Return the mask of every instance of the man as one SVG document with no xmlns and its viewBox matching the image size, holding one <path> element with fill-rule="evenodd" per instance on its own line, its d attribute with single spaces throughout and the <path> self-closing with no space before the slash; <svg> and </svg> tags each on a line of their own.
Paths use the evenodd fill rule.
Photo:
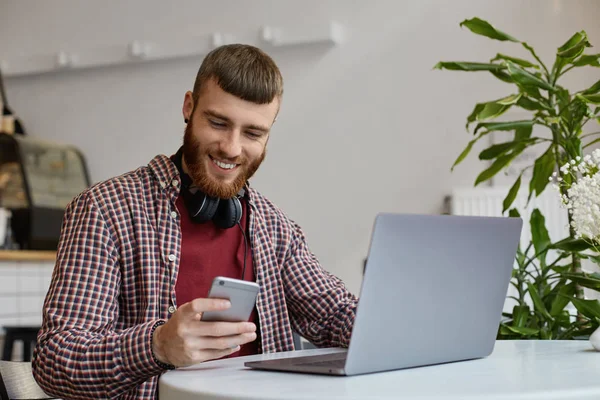
<svg viewBox="0 0 600 400">
<path fill-rule="evenodd" d="M 33 369 L 36 380 L 45 391 L 63 398 L 97 398 L 150 399 L 156 396 L 158 377 L 167 369 L 190 365 L 222 357 L 293 350 L 293 330 L 320 346 L 348 346 L 358 301 L 338 279 L 325 271 L 308 248 L 301 228 L 247 183 L 265 157 L 270 131 L 278 113 L 284 86 L 280 72 L 273 60 L 261 50 L 247 45 L 226 45 L 211 51 L 201 65 L 192 91 L 185 94 L 182 114 L 187 124 L 182 148 L 172 157 L 156 156 L 148 165 L 95 185 L 77 196 L 66 209 L 53 279 L 43 307 L 43 324 L 34 354 Z M 202 312 L 227 309 L 227 301 L 205 298 L 215 275 L 255 281 L 261 286 L 255 309 L 249 323 L 201 322 Z M 214 206 L 204 221 L 197 221 L 197 211 L 207 202 Z M 250 251 L 244 251 L 246 233 Z M 248 266 L 245 276 L 241 276 L 245 262 Z M 233 206 L 238 200 L 241 213 Z"/>
</svg>

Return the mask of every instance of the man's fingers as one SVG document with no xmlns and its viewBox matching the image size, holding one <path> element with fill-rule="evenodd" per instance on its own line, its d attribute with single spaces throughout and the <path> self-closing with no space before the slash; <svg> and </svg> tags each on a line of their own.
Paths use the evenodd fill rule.
<svg viewBox="0 0 600 400">
<path fill-rule="evenodd" d="M 201 348 L 209 350 L 225 350 L 233 348 L 250 342 L 256 339 L 256 333 L 252 332 L 253 333 L 246 333 L 238 335 L 221 337 L 206 337 L 202 338 L 201 343 Z"/>
<path fill-rule="evenodd" d="M 200 336 L 222 337 L 247 333 L 252 333 L 256 331 L 256 324 L 249 322 L 205 322 L 196 326 L 196 333 Z"/>
<path fill-rule="evenodd" d="M 197 315 L 201 315 L 203 312 L 212 311 L 219 311 L 228 309 L 231 305 L 229 300 L 224 299 L 202 298 L 197 298 L 181 306 L 178 311 L 183 313 L 187 316 L 192 318 L 199 319 Z"/>
<path fill-rule="evenodd" d="M 240 346 L 236 346 L 238 347 L 221 350 L 204 350 L 202 356 L 203 361 L 214 360 L 231 354 L 236 352 L 240 350 Z"/>
</svg>

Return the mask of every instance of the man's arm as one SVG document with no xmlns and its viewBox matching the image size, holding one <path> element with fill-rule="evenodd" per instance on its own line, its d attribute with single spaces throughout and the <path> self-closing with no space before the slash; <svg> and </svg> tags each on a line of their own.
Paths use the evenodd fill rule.
<svg viewBox="0 0 600 400">
<path fill-rule="evenodd" d="M 89 193 L 85 192 L 73 201 L 66 210 L 51 284 L 43 306 L 43 322 L 33 360 L 33 370 L 36 381 L 47 393 L 66 398 L 112 398 L 123 394 L 160 372 L 160 367 L 153 361 L 151 349 L 152 329 L 157 321 L 151 321 L 120 331 L 115 331 L 115 324 L 118 319 L 119 307 L 118 299 L 121 281 L 119 259 L 112 237 L 106 223 Z"/>
<path fill-rule="evenodd" d="M 291 323 L 294 330 L 314 344 L 321 347 L 348 346 L 356 312 L 357 298 L 348 291 L 341 280 L 323 269 L 315 256 L 309 249 L 304 235 L 300 227 L 296 223 L 291 223 L 292 230 L 292 242 L 288 251 L 285 264 L 282 273 L 286 295 L 286 301 L 291 314 Z"/>
</svg>

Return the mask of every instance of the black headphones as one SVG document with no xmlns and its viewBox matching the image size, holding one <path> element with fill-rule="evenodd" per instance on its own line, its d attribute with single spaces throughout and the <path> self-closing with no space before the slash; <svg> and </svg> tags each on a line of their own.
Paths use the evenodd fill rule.
<svg viewBox="0 0 600 400">
<path fill-rule="evenodd" d="M 207 195 L 193 185 L 190 177 L 183 172 L 182 164 L 183 148 L 180 148 L 173 158 L 173 160 L 181 176 L 182 186 L 181 190 L 187 210 L 192 221 L 196 223 L 205 223 L 212 220 L 216 226 L 223 229 L 227 229 L 235 226 L 241 221 L 242 215 L 242 207 L 240 199 L 244 194 L 244 189 L 236 196 L 230 199 L 221 199 L 216 197 L 212 197 Z"/>
</svg>

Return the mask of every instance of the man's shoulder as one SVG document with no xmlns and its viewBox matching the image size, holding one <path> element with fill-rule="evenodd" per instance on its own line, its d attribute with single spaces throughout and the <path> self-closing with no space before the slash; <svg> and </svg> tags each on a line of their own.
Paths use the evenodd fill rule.
<svg viewBox="0 0 600 400">
<path fill-rule="evenodd" d="M 90 200 L 97 206 L 102 208 L 116 204 L 125 201 L 130 198 L 134 197 L 138 198 L 142 196 L 142 193 L 152 185 L 153 176 L 150 165 L 144 165 L 124 173 L 98 182 L 92 185 L 83 191 L 73 199 L 73 203 L 83 198 Z"/>
<path fill-rule="evenodd" d="M 251 191 L 251 198 L 258 211 L 267 222 L 279 224 L 284 224 L 288 226 L 293 225 L 294 223 L 285 212 L 274 203 L 256 189 L 252 188 Z"/>
</svg>

